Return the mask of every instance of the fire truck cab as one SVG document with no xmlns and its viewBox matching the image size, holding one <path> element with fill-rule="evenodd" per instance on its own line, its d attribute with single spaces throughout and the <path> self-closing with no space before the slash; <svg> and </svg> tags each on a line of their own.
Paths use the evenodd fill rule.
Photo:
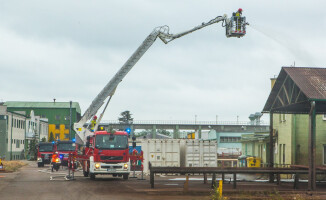
<svg viewBox="0 0 326 200">
<path fill-rule="evenodd" d="M 50 164 L 51 162 L 52 155 L 55 149 L 54 141 L 53 143 L 49 142 L 40 142 L 37 147 L 38 147 L 37 155 L 37 159 L 38 167 L 44 167 L 45 164 Z"/>
<path fill-rule="evenodd" d="M 60 140 L 56 142 L 56 150 L 59 154 L 60 159 L 61 161 L 61 165 L 63 166 L 67 166 L 68 164 L 69 153 L 70 154 L 77 154 L 78 149 L 78 145 L 76 144 L 74 140 L 62 141 L 60 141 Z"/>
<path fill-rule="evenodd" d="M 84 155 L 85 159 L 83 162 L 83 168 L 84 176 L 90 176 L 91 179 L 95 179 L 95 176 L 101 174 L 110 174 L 116 176 L 123 177 L 123 179 L 128 179 L 130 171 L 130 166 L 128 165 L 129 159 L 128 133 L 122 131 L 117 131 L 113 133 L 109 133 L 106 131 L 97 131 L 92 135 L 87 137 L 86 146 L 84 151 Z"/>
</svg>

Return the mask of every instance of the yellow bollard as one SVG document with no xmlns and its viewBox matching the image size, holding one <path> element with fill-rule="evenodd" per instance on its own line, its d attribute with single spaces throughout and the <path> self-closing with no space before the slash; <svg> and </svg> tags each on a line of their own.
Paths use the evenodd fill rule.
<svg viewBox="0 0 326 200">
<path fill-rule="evenodd" d="M 219 198 L 221 199 L 222 198 L 223 186 L 223 180 L 219 180 L 219 187 L 217 189 L 218 195 L 219 193 Z"/>
<path fill-rule="evenodd" d="M 184 184 L 184 192 L 188 192 L 189 186 L 189 175 L 190 174 L 186 175 L 186 182 Z"/>
</svg>

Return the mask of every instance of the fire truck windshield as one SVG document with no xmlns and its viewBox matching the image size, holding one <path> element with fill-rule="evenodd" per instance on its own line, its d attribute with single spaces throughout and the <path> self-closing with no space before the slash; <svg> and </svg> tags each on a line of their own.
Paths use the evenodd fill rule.
<svg viewBox="0 0 326 200">
<path fill-rule="evenodd" d="M 39 147 L 39 152 L 52 152 L 53 150 L 53 145 L 51 144 L 40 144 Z"/>
<path fill-rule="evenodd" d="M 128 147 L 128 140 L 127 136 L 123 135 L 116 135 L 112 136 L 108 135 L 97 135 L 96 138 L 95 147 L 99 149 L 127 149 Z"/>
<path fill-rule="evenodd" d="M 75 147 L 75 143 L 58 143 L 57 146 L 57 151 L 74 151 L 76 146 Z"/>
</svg>

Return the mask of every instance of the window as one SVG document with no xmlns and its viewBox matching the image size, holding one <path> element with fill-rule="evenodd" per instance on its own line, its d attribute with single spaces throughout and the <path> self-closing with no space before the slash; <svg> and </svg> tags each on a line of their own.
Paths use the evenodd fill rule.
<svg viewBox="0 0 326 200">
<path fill-rule="evenodd" d="M 283 164 L 285 164 L 285 144 L 283 144 Z"/>
<path fill-rule="evenodd" d="M 60 120 L 60 115 L 56 115 L 55 118 L 56 120 Z"/>
<path fill-rule="evenodd" d="M 279 153 L 278 151 L 279 155 L 279 162 L 277 163 L 281 164 L 281 160 L 282 150 L 282 144 L 279 144 Z"/>
<path fill-rule="evenodd" d="M 16 148 L 20 148 L 20 143 L 18 139 L 16 143 Z"/>
<path fill-rule="evenodd" d="M 220 141 L 221 143 L 225 143 L 232 142 L 230 143 L 235 142 L 239 142 L 241 139 L 241 137 L 224 137 L 226 136 L 222 137 L 224 136 L 220 137 Z"/>
<path fill-rule="evenodd" d="M 60 139 L 60 134 L 58 133 L 56 134 L 55 135 L 55 139 Z"/>
<path fill-rule="evenodd" d="M 46 118 L 46 115 L 45 114 L 41 114 L 41 118 Z"/>
<path fill-rule="evenodd" d="M 65 124 L 65 129 L 69 129 L 70 125 L 69 127 L 69 124 Z"/>
<path fill-rule="evenodd" d="M 69 134 L 64 134 L 65 138 L 64 136 L 65 139 L 69 139 Z"/>
<path fill-rule="evenodd" d="M 326 114 L 323 114 L 322 119 L 325 120 L 326 120 Z"/>
<path fill-rule="evenodd" d="M 67 121 L 70 120 L 70 116 L 66 116 L 63 118 Z"/>
<path fill-rule="evenodd" d="M 56 124 L 55 127 L 55 129 L 60 129 L 60 125 L 58 124 Z"/>
</svg>

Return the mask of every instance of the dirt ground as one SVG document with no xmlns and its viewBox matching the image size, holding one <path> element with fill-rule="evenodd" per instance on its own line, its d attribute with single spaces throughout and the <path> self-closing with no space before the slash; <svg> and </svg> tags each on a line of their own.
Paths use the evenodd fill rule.
<svg viewBox="0 0 326 200">
<path fill-rule="evenodd" d="M 141 200 L 150 199 L 211 199 L 215 192 L 211 187 L 211 177 L 208 175 L 208 182 L 204 185 L 203 176 L 195 175 L 190 175 L 188 189 L 184 189 L 185 180 L 185 176 L 173 175 L 159 175 L 155 176 L 155 188 L 150 188 L 149 176 L 144 176 L 145 180 L 139 180 L 140 176 L 138 173 L 138 178 L 130 178 L 128 181 L 121 178 L 114 178 L 111 176 L 99 176 L 93 181 L 87 177 L 83 177 L 81 172 L 76 172 L 74 180 L 68 181 L 64 177 L 67 173 L 67 169 L 61 169 L 57 172 L 51 173 L 49 165 L 42 168 L 38 168 L 35 162 L 28 162 L 28 164 L 16 172 L 12 173 L 0 173 L 0 199 L 66 199 L 119 199 L 137 199 Z M 261 180 L 261 182 L 237 182 L 237 189 L 233 189 L 233 182 L 229 178 L 223 185 L 223 196 L 229 199 L 326 199 L 326 183 L 317 184 L 317 191 L 312 193 L 307 191 L 307 183 L 303 182 L 299 183 L 299 189 L 294 190 L 292 182 L 282 182 L 281 185 L 273 184 Z"/>
</svg>

